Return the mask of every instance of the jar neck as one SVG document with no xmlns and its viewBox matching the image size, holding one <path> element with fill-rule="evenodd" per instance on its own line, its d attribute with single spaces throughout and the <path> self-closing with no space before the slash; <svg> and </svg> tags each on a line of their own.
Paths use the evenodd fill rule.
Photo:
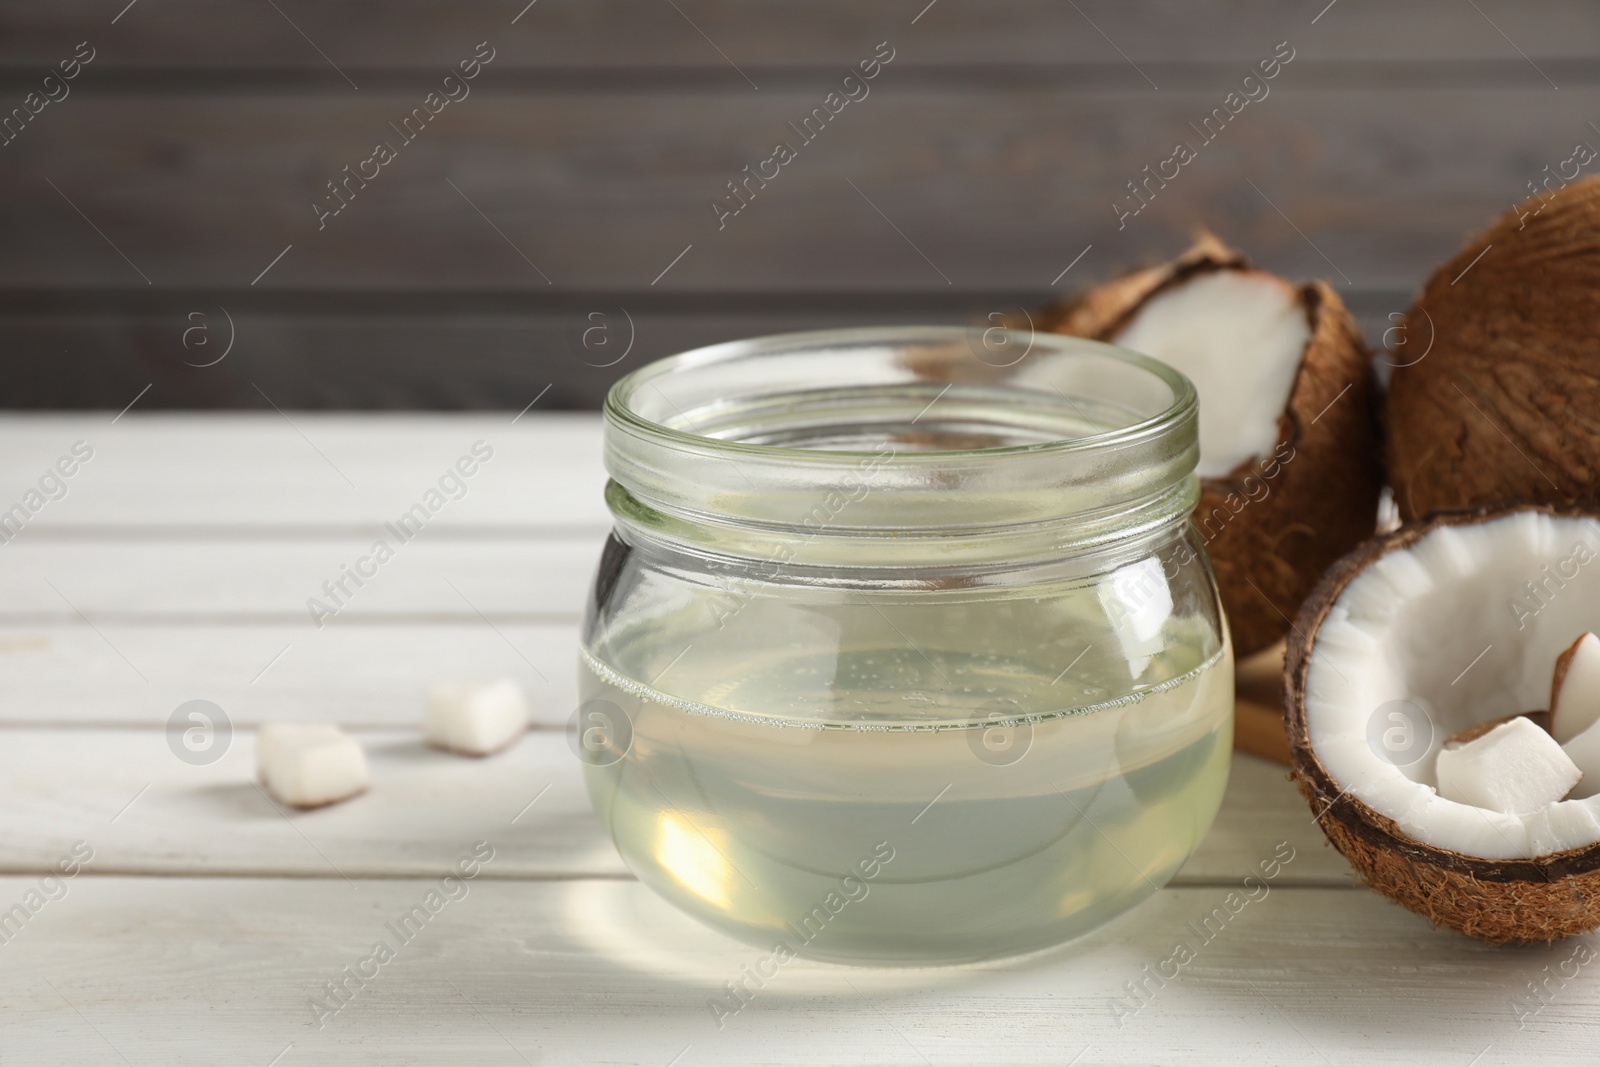
<svg viewBox="0 0 1600 1067">
<path fill-rule="evenodd" d="M 1192 384 L 1174 370 L 1146 357 L 1075 337 L 1005 333 L 1000 351 L 1023 353 L 995 366 L 964 329 L 898 327 L 780 336 L 698 350 L 649 365 L 614 385 L 605 405 L 609 504 L 625 534 L 690 554 L 739 560 L 784 560 L 795 566 L 880 568 L 976 567 L 1049 558 L 1156 535 L 1184 519 L 1197 499 L 1197 402 Z"/>
<path fill-rule="evenodd" d="M 614 479 L 607 484 L 606 499 L 625 541 L 654 553 L 719 564 L 722 568 L 770 570 L 775 577 L 780 569 L 851 570 L 890 576 L 897 572 L 967 574 L 1024 569 L 1072 557 L 1083 559 L 1093 571 L 1099 558 L 1141 553 L 1152 543 L 1163 541 L 1185 524 L 1199 498 L 1199 481 L 1192 476 L 1142 500 L 1055 518 L 1019 523 L 909 528 L 902 526 L 874 528 L 837 522 L 859 498 L 836 493 L 823 498 L 806 517 L 795 523 L 756 523 L 720 515 L 662 511 L 644 504 Z"/>
</svg>

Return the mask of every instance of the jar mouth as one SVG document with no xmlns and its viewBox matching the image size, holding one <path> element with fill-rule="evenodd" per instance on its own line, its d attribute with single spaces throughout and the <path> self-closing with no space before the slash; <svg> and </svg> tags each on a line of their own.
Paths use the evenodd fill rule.
<svg viewBox="0 0 1600 1067">
<path fill-rule="evenodd" d="M 615 485 L 644 508 L 683 520 L 769 528 L 800 527 L 823 534 L 952 532 L 1084 519 L 1177 495 L 1167 510 L 1183 514 L 1193 503 L 1190 483 L 1198 457 L 1196 392 L 1187 377 L 1157 360 L 1106 344 L 1053 334 L 956 327 L 886 327 L 786 334 L 709 346 L 656 361 L 618 381 L 605 403 L 606 463 Z"/>
</svg>

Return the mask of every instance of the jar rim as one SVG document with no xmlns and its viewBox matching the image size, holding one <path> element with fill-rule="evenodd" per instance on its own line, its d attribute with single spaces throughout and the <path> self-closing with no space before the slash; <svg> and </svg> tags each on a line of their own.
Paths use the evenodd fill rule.
<svg viewBox="0 0 1600 1067">
<path fill-rule="evenodd" d="M 1042 546 L 1033 529 L 1047 525 L 1050 544 L 1124 536 L 1141 523 L 1168 526 L 1191 509 L 1197 496 L 1198 398 L 1189 378 L 1158 360 L 1101 342 L 1055 334 L 942 326 L 890 326 L 782 334 L 703 347 L 656 361 L 622 378 L 610 390 L 604 408 L 606 463 L 614 484 L 607 496 L 620 520 L 658 529 L 675 525 L 677 541 L 704 546 L 728 531 L 765 530 L 778 537 L 805 529 L 807 543 L 890 536 L 916 556 L 914 542 L 1009 529 Z M 1001 540 L 991 539 L 981 552 L 1001 551 Z"/>
<path fill-rule="evenodd" d="M 903 346 L 932 339 L 968 341 L 972 330 L 957 326 L 906 327 L 885 326 L 790 332 L 709 345 L 657 359 L 617 380 L 609 389 L 602 408 L 608 426 L 686 448 L 709 448 L 752 455 L 789 457 L 814 462 L 817 457 L 837 456 L 852 460 L 870 454 L 871 450 L 797 448 L 715 437 L 676 428 L 642 415 L 630 405 L 631 396 L 660 378 L 743 359 L 789 353 L 808 348 L 823 349 L 839 343 L 856 344 L 864 342 Z M 1118 448 L 1193 418 L 1198 406 L 1198 392 L 1186 375 L 1169 365 L 1144 354 L 1099 341 L 1065 335 L 995 328 L 983 331 L 989 337 L 1002 332 L 1016 343 L 1043 344 L 1061 351 L 1097 351 L 1148 372 L 1172 389 L 1173 400 L 1166 408 L 1135 423 L 1094 434 L 1043 442 L 968 449 L 930 449 L 907 454 L 907 458 L 922 457 L 932 462 L 954 455 L 993 457 L 1045 451 L 1078 452 Z"/>
</svg>

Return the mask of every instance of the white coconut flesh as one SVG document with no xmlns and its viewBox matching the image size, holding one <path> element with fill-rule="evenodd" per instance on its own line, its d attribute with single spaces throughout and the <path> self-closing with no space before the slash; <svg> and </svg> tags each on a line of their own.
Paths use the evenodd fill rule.
<svg viewBox="0 0 1600 1067">
<path fill-rule="evenodd" d="M 1530 814 L 1549 804 L 1562 800 L 1583 777 L 1583 772 L 1553 736 L 1525 717 L 1517 717 L 1495 727 L 1480 738 L 1457 746 L 1447 743 L 1436 759 L 1436 777 L 1439 794 L 1449 800 L 1509 814 Z"/>
<path fill-rule="evenodd" d="M 1272 275 L 1253 270 L 1222 270 L 1205 273 L 1162 292 L 1144 304 L 1111 342 L 1166 362 L 1192 379 L 1200 398 L 1198 475 L 1220 478 L 1253 458 L 1271 453 L 1278 441 L 1280 416 L 1285 410 L 1312 331 L 1294 286 Z"/>
<path fill-rule="evenodd" d="M 1323 618 L 1307 669 L 1304 702 L 1308 738 L 1318 758 L 1339 788 L 1395 822 L 1401 832 L 1415 841 L 1486 859 L 1532 858 L 1600 842 L 1600 796 L 1586 797 L 1600 782 L 1580 781 L 1571 798 L 1548 803 L 1533 812 L 1504 813 L 1444 798 L 1437 789 L 1436 762 L 1445 740 L 1472 727 L 1548 705 L 1555 662 L 1579 634 L 1600 629 L 1600 522 L 1529 511 L 1469 525 L 1438 526 L 1407 547 L 1393 549 L 1350 580 Z M 1398 759 L 1373 742 L 1373 719 L 1394 701 L 1409 701 L 1425 709 L 1431 722 L 1431 746 Z M 1581 766 L 1583 755 L 1573 743 L 1566 749 Z"/>
<path fill-rule="evenodd" d="M 1562 745 L 1573 741 L 1600 720 L 1600 640 L 1594 633 L 1584 633 L 1558 659 L 1551 699 L 1551 732 Z"/>
</svg>

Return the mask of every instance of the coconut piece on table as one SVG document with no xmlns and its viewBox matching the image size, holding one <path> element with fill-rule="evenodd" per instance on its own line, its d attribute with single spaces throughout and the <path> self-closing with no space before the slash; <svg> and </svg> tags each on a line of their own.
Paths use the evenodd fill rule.
<svg viewBox="0 0 1600 1067">
<path fill-rule="evenodd" d="M 529 718 L 526 700 L 520 686 L 512 679 L 501 679 L 487 683 L 436 686 L 429 690 L 425 715 L 425 739 L 432 746 L 470 755 L 486 755 L 506 747 L 526 730 Z"/>
<path fill-rule="evenodd" d="M 1493 728 L 1476 739 L 1441 751 L 1437 758 L 1436 770 L 1440 795 L 1450 800 L 1508 814 L 1528 814 L 1562 799 L 1578 782 L 1584 773 L 1552 736 L 1525 717 L 1520 716 Z"/>
<path fill-rule="evenodd" d="M 1565 744 L 1586 731 L 1600 719 L 1600 639 L 1593 632 L 1582 635 L 1558 657 L 1555 665 L 1551 694 L 1551 732 L 1557 741 Z"/>
<path fill-rule="evenodd" d="M 268 723 L 258 727 L 256 741 L 258 774 L 268 793 L 280 802 L 296 807 L 309 808 L 335 803 L 364 791 L 370 783 L 367 761 L 360 743 L 335 726 L 322 724 Z"/>
</svg>

